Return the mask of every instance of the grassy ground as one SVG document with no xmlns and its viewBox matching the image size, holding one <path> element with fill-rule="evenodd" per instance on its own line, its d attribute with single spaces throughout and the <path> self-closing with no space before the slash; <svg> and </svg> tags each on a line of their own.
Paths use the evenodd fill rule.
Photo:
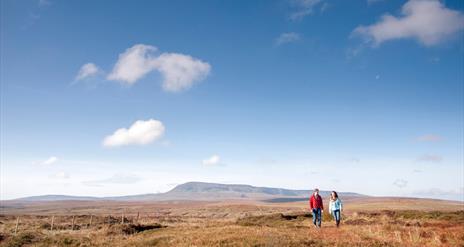
<svg viewBox="0 0 464 247">
<path fill-rule="evenodd" d="M 310 214 L 294 204 L 265 204 L 216 203 L 214 204 L 177 204 L 173 207 L 165 206 L 148 210 L 153 215 L 139 214 L 139 221 L 135 212 L 125 212 L 124 224 L 120 224 L 123 216 L 115 213 L 111 217 L 106 214 L 96 214 L 92 216 L 92 225 L 88 214 L 78 214 L 74 216 L 74 230 L 72 230 L 72 214 L 54 214 L 54 229 L 51 230 L 51 215 L 29 214 L 21 214 L 17 235 L 14 234 L 17 218 L 16 214 L 0 214 L 0 246 L 464 246 L 464 210 L 454 210 L 427 211 L 421 210 L 374 210 L 370 207 L 358 211 L 351 209 L 344 212 L 341 227 L 337 229 L 329 214 L 325 213 L 321 230 L 314 228 Z"/>
</svg>

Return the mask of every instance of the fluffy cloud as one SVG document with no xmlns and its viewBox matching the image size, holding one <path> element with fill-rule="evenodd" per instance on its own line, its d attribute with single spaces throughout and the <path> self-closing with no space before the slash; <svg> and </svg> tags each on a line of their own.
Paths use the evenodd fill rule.
<svg viewBox="0 0 464 247">
<path fill-rule="evenodd" d="M 162 137 L 165 131 L 165 128 L 162 122 L 152 119 L 146 120 L 148 121 L 139 120 L 135 122 L 128 128 L 121 128 L 116 130 L 113 134 L 106 137 L 103 142 L 103 146 L 108 147 L 113 147 L 129 145 L 145 145 L 150 143 Z"/>
<path fill-rule="evenodd" d="M 220 156 L 216 155 L 214 155 L 207 159 L 204 159 L 202 163 L 203 163 L 203 165 L 213 166 L 216 165 L 220 164 Z"/>
<path fill-rule="evenodd" d="M 398 186 L 396 187 L 402 188 L 406 187 L 408 183 L 409 182 L 403 179 L 396 179 L 393 183 L 393 185 Z"/>
<path fill-rule="evenodd" d="M 438 0 L 410 0 L 404 4 L 401 11 L 402 16 L 396 17 L 389 14 L 383 15 L 380 21 L 374 24 L 367 26 L 359 26 L 352 32 L 365 38 L 367 42 L 376 46 L 388 40 L 403 39 L 412 38 L 427 46 L 435 45 L 449 38 L 464 28 L 464 16 L 461 12 L 447 8 Z"/>
<path fill-rule="evenodd" d="M 208 63 L 203 62 L 190 56 L 176 53 L 164 53 L 154 60 L 152 64 L 164 77 L 163 86 L 164 90 L 174 92 L 179 91 L 190 88 L 194 82 L 202 80 L 209 74 L 211 67 Z"/>
<path fill-rule="evenodd" d="M 324 2 L 324 0 L 293 0 L 292 3 L 297 10 L 290 15 L 290 19 L 295 21 L 296 20 L 300 20 L 304 18 L 304 17 L 313 13 L 315 8 L 319 5 L 321 5 L 321 10 L 322 11 L 323 11 L 327 8 L 327 4 L 320 4 Z"/>
<path fill-rule="evenodd" d="M 108 80 L 114 80 L 129 84 L 130 85 L 134 84 L 135 82 L 143 77 L 154 69 L 152 62 L 154 58 L 153 52 L 157 51 L 157 48 L 149 45 L 137 44 L 130 48 L 129 48 L 123 53 L 119 55 L 119 58 L 114 67 L 112 71 L 107 77 Z"/>
<path fill-rule="evenodd" d="M 84 64 L 80 69 L 75 79 L 76 81 L 85 79 L 89 77 L 93 76 L 99 73 L 100 70 L 95 64 L 91 63 L 86 63 L 88 64 Z"/>
<path fill-rule="evenodd" d="M 297 41 L 301 39 L 300 34 L 292 32 L 288 33 L 282 33 L 277 39 L 276 37 L 275 44 L 277 45 L 281 45 L 287 43 L 289 43 Z"/>
<path fill-rule="evenodd" d="M 41 163 L 41 164 L 46 165 L 51 165 L 57 162 L 58 160 L 58 158 L 54 156 L 49 157 L 47 160 L 46 160 Z"/>
<path fill-rule="evenodd" d="M 209 64 L 200 60 L 187 55 L 176 53 L 163 53 L 157 56 L 155 53 L 158 49 L 149 45 L 137 44 L 130 48 L 120 55 L 112 71 L 107 77 L 108 80 L 112 80 L 119 81 L 128 85 L 132 85 L 149 73 L 156 70 L 162 74 L 163 78 L 163 89 L 172 92 L 176 92 L 190 88 L 195 82 L 203 80 L 209 75 L 211 68 Z"/>
<path fill-rule="evenodd" d="M 438 135 L 430 134 L 426 135 L 420 136 L 417 138 L 417 141 L 424 142 L 438 142 L 443 140 L 443 137 Z"/>
</svg>

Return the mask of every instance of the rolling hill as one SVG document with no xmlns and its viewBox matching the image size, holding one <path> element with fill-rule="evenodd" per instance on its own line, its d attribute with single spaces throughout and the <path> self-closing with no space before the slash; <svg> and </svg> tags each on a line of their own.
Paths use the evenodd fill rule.
<svg viewBox="0 0 464 247">
<path fill-rule="evenodd" d="M 163 193 L 144 194 L 112 197 L 96 197 L 80 196 L 58 195 L 47 195 L 27 197 L 16 199 L 13 201 L 26 201 L 30 202 L 37 201 L 69 201 L 73 200 L 78 201 L 155 201 L 178 200 L 217 200 L 240 199 L 261 199 L 266 200 L 280 198 L 289 198 L 293 199 L 306 198 L 313 192 L 310 190 L 296 190 L 279 188 L 263 187 L 257 187 L 249 185 L 239 184 L 223 184 L 215 183 L 193 182 L 188 182 L 183 184 L 178 185 L 170 191 Z M 365 197 L 365 195 L 351 192 L 339 192 L 339 195 L 345 197 Z M 324 197 L 328 196 L 331 191 L 320 191 L 320 194 Z"/>
</svg>

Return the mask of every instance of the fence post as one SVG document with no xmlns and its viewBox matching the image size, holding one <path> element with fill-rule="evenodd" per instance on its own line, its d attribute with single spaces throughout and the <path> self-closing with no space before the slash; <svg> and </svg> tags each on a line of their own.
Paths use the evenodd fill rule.
<svg viewBox="0 0 464 247">
<path fill-rule="evenodd" d="M 137 212 L 136 222 L 138 225 L 139 222 L 139 218 L 140 214 L 141 213 Z"/>
<path fill-rule="evenodd" d="M 124 219 L 125 215 L 124 210 L 122 214 L 121 224 L 124 224 Z"/>
<path fill-rule="evenodd" d="M 20 218 L 18 215 L 17 217 L 16 224 L 14 234 L 15 236 L 17 233 L 18 228 L 19 224 L 19 220 Z"/>
<path fill-rule="evenodd" d="M 50 231 L 53 231 L 54 223 L 54 217 L 55 217 L 53 214 L 51 221 Z"/>
<path fill-rule="evenodd" d="M 74 230 L 75 221 L 75 217 L 73 214 L 72 221 L 72 229 L 70 230 Z"/>
<path fill-rule="evenodd" d="M 93 215 L 90 215 L 89 228 L 90 228 L 92 223 Z"/>
</svg>

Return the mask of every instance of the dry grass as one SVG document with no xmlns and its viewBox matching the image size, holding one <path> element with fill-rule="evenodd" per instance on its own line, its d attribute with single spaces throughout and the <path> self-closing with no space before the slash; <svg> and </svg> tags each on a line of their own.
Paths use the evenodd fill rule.
<svg viewBox="0 0 464 247">
<path fill-rule="evenodd" d="M 119 208 L 113 211 L 113 217 L 107 216 L 110 211 L 92 216 L 92 226 L 88 214 L 75 215 L 75 225 L 72 231 L 72 214 L 66 215 L 61 213 L 55 214 L 54 231 L 50 231 L 51 215 L 21 214 L 18 234 L 14 235 L 14 231 L 17 215 L 9 214 L 0 215 L 0 246 L 464 246 L 464 210 L 426 211 L 396 210 L 380 210 L 348 211 L 343 214 L 341 227 L 337 229 L 329 214 L 325 213 L 322 229 L 313 228 L 311 214 L 299 207 L 291 204 L 229 203 L 220 203 L 201 204 L 177 203 L 171 207 L 167 204 L 157 207 L 145 208 L 138 222 L 136 222 L 136 212 L 126 210 L 124 220 L 125 224 L 121 224 L 122 217 L 120 213 L 125 211 Z M 84 212 L 81 208 L 76 212 Z"/>
</svg>

